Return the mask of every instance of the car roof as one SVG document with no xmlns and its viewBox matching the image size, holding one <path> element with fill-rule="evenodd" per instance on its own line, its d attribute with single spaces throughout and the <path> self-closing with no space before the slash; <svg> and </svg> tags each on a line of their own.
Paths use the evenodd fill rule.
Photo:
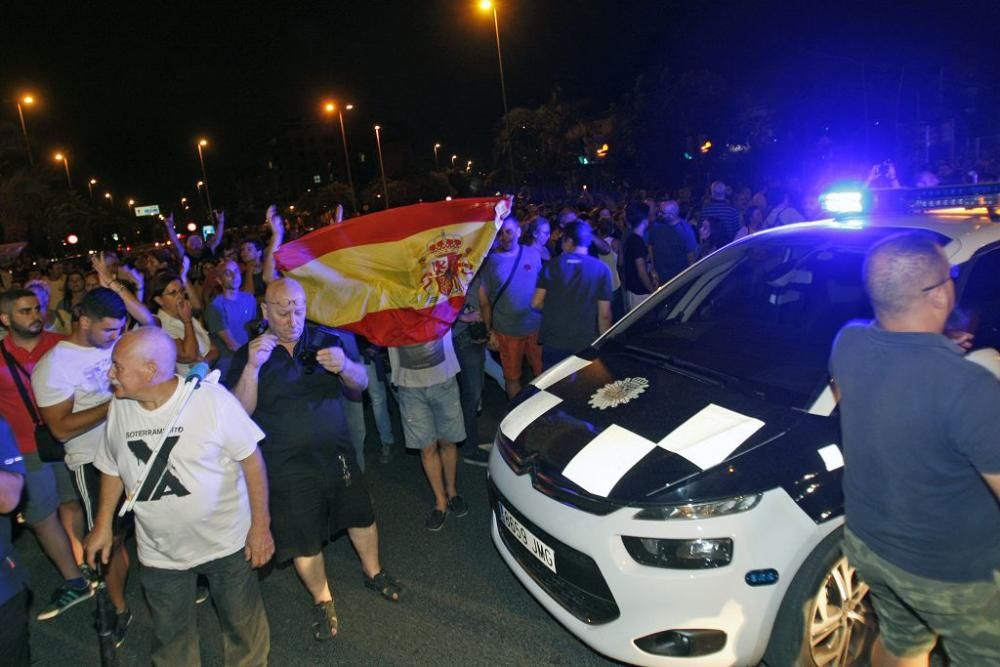
<svg viewBox="0 0 1000 667">
<path fill-rule="evenodd" d="M 952 264 L 959 264 L 969 260 L 979 249 L 1000 241 L 1000 223 L 993 222 L 984 210 L 947 209 L 920 213 L 894 214 L 884 213 L 858 214 L 805 223 L 798 223 L 770 229 L 762 233 L 769 234 L 795 229 L 854 228 L 886 227 L 929 231 L 948 239 L 945 250 Z"/>
</svg>

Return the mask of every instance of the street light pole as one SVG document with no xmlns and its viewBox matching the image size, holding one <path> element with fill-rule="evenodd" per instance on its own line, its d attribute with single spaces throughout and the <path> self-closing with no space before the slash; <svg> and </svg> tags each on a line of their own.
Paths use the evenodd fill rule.
<svg viewBox="0 0 1000 667">
<path fill-rule="evenodd" d="M 374 127 L 377 144 L 380 170 L 386 209 L 389 209 L 389 203 L 387 186 L 380 137 L 380 132 L 381 128 L 380 125 L 375 125 Z"/>
<path fill-rule="evenodd" d="M 346 171 L 352 204 L 355 214 L 357 214 L 358 210 L 349 154 L 342 108 L 332 101 L 328 101 L 324 103 L 324 110 L 327 115 L 331 115 L 335 110 L 338 114 L 339 123 L 343 147 Z M 350 111 L 354 108 L 353 104 L 348 104 L 343 108 Z"/>
<path fill-rule="evenodd" d="M 450 162 L 451 164 L 451 168 L 454 169 L 455 165 L 455 163 L 458 157 L 456 153 L 451 156 Z"/>
<path fill-rule="evenodd" d="M 210 196 L 207 175 L 203 154 L 203 148 L 209 144 L 206 139 L 203 138 L 198 140 L 197 144 L 197 149 L 201 168 L 206 199 L 209 211 L 209 216 L 211 219 L 212 209 L 213 211 Z"/>
<path fill-rule="evenodd" d="M 480 8 L 484 10 L 492 10 L 494 21 L 501 89 L 506 131 L 508 154 L 509 168 L 511 180 L 511 187 L 515 187 L 515 177 L 513 157 L 512 137 L 510 123 L 504 75 L 497 8 L 495 3 L 490 0 L 480 0 Z"/>
<path fill-rule="evenodd" d="M 93 200 L 93 186 L 98 183 L 97 179 L 91 178 L 88 182 L 88 192 L 90 200 Z"/>
<path fill-rule="evenodd" d="M 58 152 L 53 156 L 55 161 L 63 163 L 67 180 L 68 187 L 71 191 L 73 189 L 69 165 L 68 164 L 68 158 L 64 153 Z"/>
<path fill-rule="evenodd" d="M 34 166 L 33 158 L 27 132 L 25 118 L 23 113 L 22 104 L 29 106 L 34 103 L 34 98 L 30 95 L 25 95 L 17 101 L 17 108 L 21 126 L 26 148 L 27 155 L 29 160 L 29 165 Z"/>
<path fill-rule="evenodd" d="M 439 164 L 439 159 L 438 152 L 441 145 L 440 143 L 435 143 L 433 147 L 435 167 L 435 171 L 440 169 Z"/>
</svg>

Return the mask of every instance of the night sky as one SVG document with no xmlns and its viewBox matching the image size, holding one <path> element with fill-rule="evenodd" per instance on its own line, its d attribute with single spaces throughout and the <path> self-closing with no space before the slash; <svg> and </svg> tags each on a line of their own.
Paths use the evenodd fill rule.
<svg viewBox="0 0 1000 667">
<path fill-rule="evenodd" d="M 34 92 L 42 102 L 27 116 L 36 156 L 49 161 L 54 148 L 66 149 L 79 188 L 93 175 L 117 194 L 151 202 L 192 190 L 199 177 L 195 138 L 205 134 L 213 143 L 206 154 L 210 180 L 222 184 L 284 127 L 319 118 L 319 102 L 328 95 L 357 106 L 345 119 L 352 150 L 374 152 L 373 123 L 382 123 L 386 150 L 408 151 L 430 169 L 434 141 L 442 142 L 442 160 L 454 153 L 481 163 L 490 158 L 491 131 L 502 115 L 492 20 L 470 0 L 243 3 L 213 2 L 55 2 L 0 0 L 0 123 L 17 123 L 13 99 L 22 89 Z M 559 85 L 567 98 L 589 98 L 588 110 L 598 112 L 620 99 L 639 73 L 665 66 L 681 71 L 708 67 L 762 97 L 795 96 L 798 85 L 821 76 L 855 77 L 862 61 L 870 71 L 905 69 L 913 76 L 933 75 L 940 67 L 978 73 L 981 80 L 997 81 L 999 2 L 831 3 L 604 0 L 502 0 L 498 4 L 510 107 L 539 104 Z M 226 193 L 213 190 L 213 197 L 225 203 Z"/>
</svg>

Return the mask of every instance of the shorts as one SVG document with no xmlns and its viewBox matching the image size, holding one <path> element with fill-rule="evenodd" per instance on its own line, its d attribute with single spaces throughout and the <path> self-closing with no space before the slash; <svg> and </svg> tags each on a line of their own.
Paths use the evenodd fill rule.
<svg viewBox="0 0 1000 667">
<path fill-rule="evenodd" d="M 73 479 L 82 504 L 84 509 L 88 531 L 92 528 L 98 507 L 102 473 L 91 462 L 82 465 L 73 471 L 74 475 Z M 132 522 L 132 512 L 123 519 L 119 519 L 117 513 L 124 499 L 124 497 L 117 502 L 112 529 L 115 536 L 124 535 L 128 527 Z"/>
<path fill-rule="evenodd" d="M 536 376 L 542 373 L 542 356 L 541 347 L 538 342 L 539 332 L 536 331 L 524 336 L 510 336 L 494 331 L 498 343 L 500 356 L 505 379 L 516 381 L 521 379 L 523 367 L 523 360 L 526 356 L 533 373 Z"/>
<path fill-rule="evenodd" d="M 427 387 L 398 387 L 398 398 L 406 447 L 410 449 L 424 449 L 434 444 L 439 440 L 455 443 L 465 440 L 466 435 L 458 385 L 454 376 L 443 382 Z"/>
<path fill-rule="evenodd" d="M 320 469 L 283 476 L 272 476 L 274 471 L 269 471 L 271 531 L 275 544 L 275 562 L 284 562 L 293 558 L 313 556 L 321 552 L 324 545 L 336 534 L 348 528 L 366 528 L 376 521 L 364 473 L 359 469 L 352 454 L 338 453 L 333 463 Z M 350 479 L 350 484 L 345 482 L 345 468 Z"/>
<path fill-rule="evenodd" d="M 27 471 L 21 505 L 21 514 L 27 524 L 36 524 L 55 513 L 61 503 L 78 501 L 78 495 L 70 479 L 68 470 L 62 462 L 42 462 L 37 453 L 23 454 Z"/>
<path fill-rule="evenodd" d="M 952 665 L 1000 665 L 1000 571 L 995 572 L 992 581 L 954 582 L 934 580 L 912 574 L 881 558 L 850 530 L 844 529 L 844 552 L 861 577 L 870 587 L 873 605 L 878 616 L 880 636 L 887 649 L 897 657 L 909 657 L 929 652 L 940 637 Z"/>
</svg>

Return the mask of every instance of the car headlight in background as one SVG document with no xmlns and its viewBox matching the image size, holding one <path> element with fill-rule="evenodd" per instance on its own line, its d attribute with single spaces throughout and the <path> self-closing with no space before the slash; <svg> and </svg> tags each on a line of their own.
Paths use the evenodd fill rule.
<svg viewBox="0 0 1000 667">
<path fill-rule="evenodd" d="M 646 508 L 638 512 L 633 518 L 643 520 L 694 520 L 711 518 L 749 511 L 758 505 L 763 495 L 762 493 L 743 495 L 708 502 Z"/>
<path fill-rule="evenodd" d="M 622 536 L 623 544 L 632 558 L 642 565 L 672 569 L 707 569 L 725 566 L 731 562 L 733 553 L 733 541 L 729 538 L 683 540 Z"/>
</svg>

